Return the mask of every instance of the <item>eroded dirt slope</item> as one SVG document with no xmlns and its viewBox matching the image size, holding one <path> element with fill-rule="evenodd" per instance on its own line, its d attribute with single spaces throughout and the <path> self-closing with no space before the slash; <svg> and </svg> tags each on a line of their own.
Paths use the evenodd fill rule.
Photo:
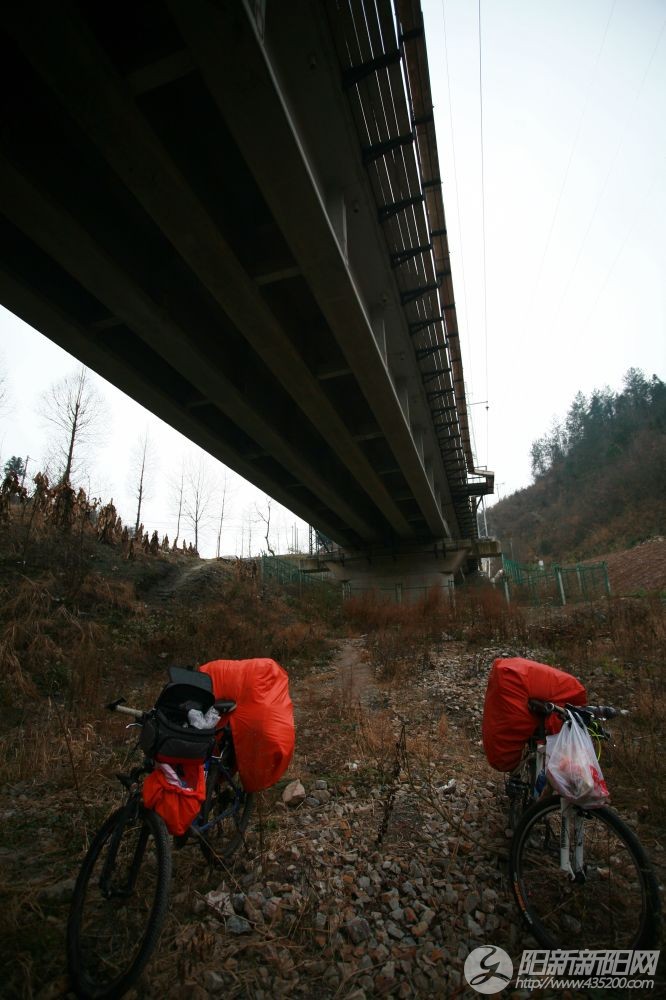
<svg viewBox="0 0 666 1000">
<path fill-rule="evenodd" d="M 666 538 L 658 537 L 645 542 L 630 549 L 611 553 L 585 562 L 606 562 L 608 570 L 612 594 L 619 596 L 641 593 L 666 592 Z"/>
</svg>

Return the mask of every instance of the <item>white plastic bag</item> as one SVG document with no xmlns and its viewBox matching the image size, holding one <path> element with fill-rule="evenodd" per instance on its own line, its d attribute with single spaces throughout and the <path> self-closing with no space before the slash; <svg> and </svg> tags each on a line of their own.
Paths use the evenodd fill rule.
<svg viewBox="0 0 666 1000">
<path fill-rule="evenodd" d="M 585 725 L 575 713 L 569 712 L 568 717 L 556 739 L 546 767 L 546 777 L 553 788 L 564 798 L 584 808 L 595 808 L 608 803 L 610 796 L 590 736 Z"/>
<path fill-rule="evenodd" d="M 192 709 L 188 710 L 188 721 L 191 726 L 198 729 L 212 729 L 216 727 L 221 717 L 213 705 L 212 705 L 204 715 L 200 710 Z"/>
</svg>

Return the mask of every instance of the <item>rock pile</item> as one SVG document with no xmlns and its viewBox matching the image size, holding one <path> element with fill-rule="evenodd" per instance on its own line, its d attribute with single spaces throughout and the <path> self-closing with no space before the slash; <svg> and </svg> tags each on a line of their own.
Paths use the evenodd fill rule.
<svg viewBox="0 0 666 1000">
<path fill-rule="evenodd" d="M 349 744 L 350 760 L 337 760 L 322 774 L 307 777 L 307 767 L 284 788 L 270 816 L 278 827 L 263 858 L 245 859 L 209 893 L 199 896 L 196 904 L 216 942 L 195 980 L 209 994 L 225 992 L 265 1000 L 276 996 L 363 997 L 446 997 L 462 989 L 464 960 L 476 945 L 495 944 L 518 956 L 526 939 L 506 879 L 508 844 L 502 778 L 488 769 L 479 746 L 485 675 L 481 678 L 476 658 L 453 650 L 449 658 L 426 671 L 406 690 L 390 695 L 400 708 L 381 721 L 389 727 L 390 757 L 406 716 L 406 750 L 396 779 L 391 758 L 381 767 Z M 316 747 L 317 764 L 326 753 L 320 740 Z M 446 716 L 445 736 L 441 739 L 442 718 Z M 246 992 L 237 992 L 240 976 Z"/>
</svg>

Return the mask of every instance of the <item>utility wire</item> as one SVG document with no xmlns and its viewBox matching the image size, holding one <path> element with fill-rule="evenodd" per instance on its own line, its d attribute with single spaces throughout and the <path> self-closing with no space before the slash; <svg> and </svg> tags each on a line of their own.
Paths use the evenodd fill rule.
<svg viewBox="0 0 666 1000">
<path fill-rule="evenodd" d="M 666 159 L 662 159 L 661 165 L 657 170 L 631 222 L 598 290 L 597 294 L 583 322 L 579 327 L 579 332 L 582 332 L 596 309 L 608 282 L 625 248 L 644 212 L 646 206 L 650 199 L 657 180 L 664 176 L 666 169 Z"/>
<path fill-rule="evenodd" d="M 488 468 L 489 462 L 489 419 L 488 415 L 489 405 L 488 346 L 487 313 L 487 285 L 486 252 L 485 196 L 484 130 L 483 109 L 482 63 L 482 37 L 481 0 L 478 0 L 478 36 L 479 58 L 479 88 L 480 110 L 480 143 L 481 177 L 482 241 L 483 269 L 483 328 L 484 336 L 486 407 L 486 460 L 485 467 Z"/>
<path fill-rule="evenodd" d="M 640 84 L 626 118 L 623 129 L 590 218 L 574 262 L 555 310 L 550 328 L 551 332 L 556 323 L 576 270 L 605 192 L 626 139 L 630 124 L 633 120 L 633 112 L 638 102 L 666 27 L 666 18 L 663 22 L 650 56 Z"/>
<path fill-rule="evenodd" d="M 586 117 L 592 94 L 592 87 L 604 47 L 617 0 L 613 1 L 593 68 L 590 74 L 586 88 L 587 96 L 580 115 L 576 132 L 569 154 L 568 160 L 547 237 L 541 257 L 529 304 L 525 312 L 521 325 L 523 334 L 532 311 L 547 254 L 549 250 L 559 211 L 574 156 L 582 131 L 583 124 Z"/>
</svg>

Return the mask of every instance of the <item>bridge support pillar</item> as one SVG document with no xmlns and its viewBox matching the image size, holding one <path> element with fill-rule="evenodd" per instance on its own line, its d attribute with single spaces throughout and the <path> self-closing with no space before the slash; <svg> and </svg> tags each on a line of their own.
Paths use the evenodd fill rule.
<svg viewBox="0 0 666 1000">
<path fill-rule="evenodd" d="M 471 546 L 461 545 L 454 549 L 435 546 L 407 553 L 395 553 L 387 551 L 374 552 L 370 555 L 341 554 L 334 559 L 326 561 L 326 565 L 332 576 L 343 585 L 346 596 L 357 597 L 372 593 L 376 594 L 378 598 L 399 603 L 413 603 L 424 597 L 434 588 L 448 591 L 453 585 L 455 574 L 471 556 Z"/>
</svg>

